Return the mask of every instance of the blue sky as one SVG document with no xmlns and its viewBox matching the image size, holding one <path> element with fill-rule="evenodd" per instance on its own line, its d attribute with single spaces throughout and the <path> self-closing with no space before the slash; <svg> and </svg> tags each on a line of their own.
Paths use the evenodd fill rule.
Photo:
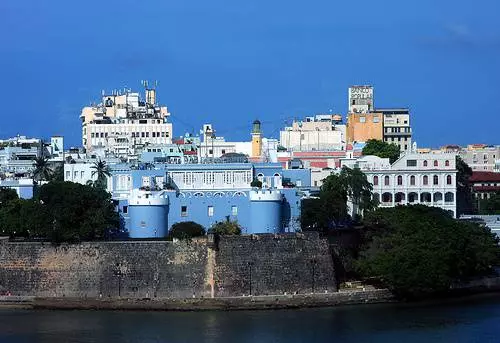
<svg viewBox="0 0 500 343">
<path fill-rule="evenodd" d="M 0 0 L 0 99 L 3 105 L 0 111 L 0 137 L 22 134 L 47 137 L 54 134 L 64 134 L 68 145 L 80 145 L 79 113 L 82 107 L 98 99 L 101 90 L 128 87 L 139 89 L 141 79 L 158 80 L 159 100 L 169 106 L 176 135 L 197 130 L 205 122 L 213 122 L 218 134 L 234 140 L 249 139 L 250 122 L 259 117 L 267 136 L 279 137 L 279 129 L 287 120 L 330 110 L 345 114 L 347 107 L 347 88 L 353 84 L 372 84 L 375 88 L 375 105 L 379 107 L 406 106 L 412 108 L 414 137 L 419 146 L 477 143 L 500 144 L 500 20 L 500 0 L 378 0 L 339 1 L 325 0 L 296 1 L 166 0 L 29 0 Z"/>
</svg>

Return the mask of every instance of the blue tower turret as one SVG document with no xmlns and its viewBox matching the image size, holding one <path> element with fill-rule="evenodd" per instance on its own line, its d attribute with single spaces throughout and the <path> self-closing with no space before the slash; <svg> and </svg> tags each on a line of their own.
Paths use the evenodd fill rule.
<svg viewBox="0 0 500 343">
<path fill-rule="evenodd" d="M 282 232 L 282 193 L 278 190 L 253 190 L 249 193 L 251 212 L 250 210 L 251 218 L 251 224 L 248 232 L 249 234 L 262 233 L 278 233 Z"/>
<path fill-rule="evenodd" d="M 144 191 L 136 189 L 131 192 L 129 200 L 129 215 L 130 219 L 129 236 L 131 238 L 159 238 L 166 237 L 168 233 L 168 211 L 169 199 L 166 192 Z"/>
</svg>

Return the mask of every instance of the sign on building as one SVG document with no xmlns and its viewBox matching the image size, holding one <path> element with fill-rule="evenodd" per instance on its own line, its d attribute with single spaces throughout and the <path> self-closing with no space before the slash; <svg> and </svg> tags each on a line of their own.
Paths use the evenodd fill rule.
<svg viewBox="0 0 500 343">
<path fill-rule="evenodd" d="M 349 88 L 349 113 L 368 113 L 374 109 L 373 102 L 373 86 L 353 86 Z"/>
</svg>

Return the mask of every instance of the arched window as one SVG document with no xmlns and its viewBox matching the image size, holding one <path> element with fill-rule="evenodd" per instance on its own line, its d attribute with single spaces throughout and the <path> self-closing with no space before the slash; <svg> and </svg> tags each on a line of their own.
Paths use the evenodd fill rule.
<svg viewBox="0 0 500 343">
<path fill-rule="evenodd" d="M 438 167 L 438 161 L 436 160 L 434 160 L 434 167 Z"/>
<path fill-rule="evenodd" d="M 446 180 L 447 185 L 451 185 L 452 183 L 452 177 L 451 175 L 447 175 Z"/>
<path fill-rule="evenodd" d="M 389 184 L 390 186 L 390 181 L 389 176 L 386 175 L 384 178 L 384 185 L 388 186 Z"/>
<path fill-rule="evenodd" d="M 423 161 L 423 166 L 426 167 L 427 167 L 428 164 L 426 160 Z"/>
<path fill-rule="evenodd" d="M 378 180 L 379 182 L 378 176 L 375 175 L 373 178 L 373 185 L 376 185 L 374 186 L 378 185 Z"/>
<path fill-rule="evenodd" d="M 439 183 L 439 179 L 438 175 L 434 175 L 433 178 L 433 185 L 438 185 Z"/>
<path fill-rule="evenodd" d="M 453 202 L 454 200 L 454 194 L 452 192 L 448 192 L 446 193 L 445 194 L 445 202 Z"/>
<path fill-rule="evenodd" d="M 410 177 L 410 185 L 415 185 L 415 176 L 413 175 L 411 176 Z"/>
<path fill-rule="evenodd" d="M 402 185 L 403 181 L 403 179 L 401 175 L 398 175 L 397 180 L 397 185 Z"/>
<path fill-rule="evenodd" d="M 428 177 L 429 176 L 425 175 L 423 177 L 423 185 L 428 185 Z"/>
<path fill-rule="evenodd" d="M 449 160 L 446 160 L 445 162 L 445 166 L 448 167 L 450 164 Z"/>
</svg>

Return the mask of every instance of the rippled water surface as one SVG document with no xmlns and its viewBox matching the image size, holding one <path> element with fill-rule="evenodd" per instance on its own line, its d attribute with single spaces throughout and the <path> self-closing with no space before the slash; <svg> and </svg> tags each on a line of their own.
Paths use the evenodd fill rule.
<svg viewBox="0 0 500 343">
<path fill-rule="evenodd" d="M 491 295 L 429 304 L 411 304 L 369 305 L 319 309 L 242 312 L 124 312 L 0 310 L 0 342 L 42 342 L 46 343 L 69 342 L 233 342 L 241 343 L 250 342 L 409 342 L 500 342 L 500 296 Z"/>
</svg>

